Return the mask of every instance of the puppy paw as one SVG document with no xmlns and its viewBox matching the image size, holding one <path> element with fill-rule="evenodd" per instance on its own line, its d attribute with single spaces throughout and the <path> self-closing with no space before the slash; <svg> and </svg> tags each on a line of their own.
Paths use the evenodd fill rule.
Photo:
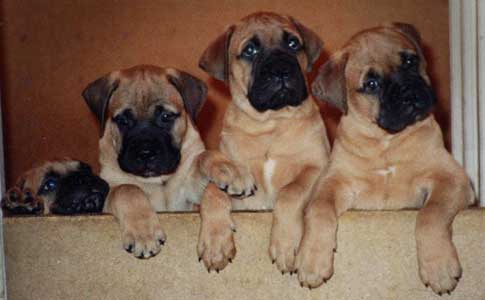
<svg viewBox="0 0 485 300">
<path fill-rule="evenodd" d="M 16 187 L 13 187 L 7 191 L 6 195 L 2 200 L 2 207 L 8 211 L 13 214 L 39 214 L 43 212 L 43 201 L 34 197 L 31 191 L 27 190 L 23 191 Z"/>
<path fill-rule="evenodd" d="M 297 256 L 295 265 L 298 272 L 298 278 L 302 287 L 307 287 L 310 289 L 318 287 L 324 283 L 332 277 L 334 270 L 333 266 L 335 247 L 335 240 L 322 241 L 307 239 L 304 238 L 302 242 Z"/>
<path fill-rule="evenodd" d="M 272 230 L 269 251 L 270 257 L 273 263 L 283 275 L 288 272 L 291 275 L 296 272 L 295 263 L 296 256 L 301 238 L 302 233 L 298 225 L 294 226 L 285 226 L 274 224 Z"/>
<path fill-rule="evenodd" d="M 123 247 L 127 252 L 131 253 L 136 257 L 142 259 L 149 258 L 158 254 L 166 241 L 166 236 L 162 229 L 157 216 L 154 212 L 147 216 L 141 216 L 134 218 L 130 218 L 125 222 L 122 223 L 122 239 Z"/>
<path fill-rule="evenodd" d="M 456 249 L 451 241 L 443 241 L 440 246 L 432 245 L 426 245 L 418 248 L 418 259 L 419 273 L 422 281 L 427 287 L 429 286 L 436 294 L 441 295 L 445 293 L 450 294 L 455 289 L 462 274 L 462 269 L 457 254 Z"/>
<path fill-rule="evenodd" d="M 209 181 L 213 183 L 232 197 L 237 198 L 246 198 L 254 195 L 257 189 L 254 178 L 248 168 L 242 166 L 238 166 L 230 161 L 228 160 L 219 160 L 221 161 L 214 162 L 210 168 L 209 175 Z"/>
<path fill-rule="evenodd" d="M 234 239 L 235 225 L 229 215 L 228 217 L 217 220 L 213 219 L 209 220 L 202 220 L 197 249 L 199 260 L 203 262 L 209 273 L 214 270 L 218 273 L 226 267 L 228 263 L 231 263 L 236 254 L 236 249 Z"/>
</svg>

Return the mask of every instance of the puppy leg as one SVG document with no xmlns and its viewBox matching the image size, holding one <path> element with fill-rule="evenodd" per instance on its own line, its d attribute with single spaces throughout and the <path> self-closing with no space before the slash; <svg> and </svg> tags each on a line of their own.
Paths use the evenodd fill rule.
<svg viewBox="0 0 485 300">
<path fill-rule="evenodd" d="M 236 251 L 233 234 L 235 231 L 235 226 L 231 216 L 231 200 L 228 195 L 221 191 L 213 184 L 209 184 L 207 187 L 201 202 L 200 209 L 201 220 L 199 238 L 197 250 L 200 262 L 202 259 L 208 271 L 214 270 L 218 272 L 223 269 L 235 257 Z"/>
<path fill-rule="evenodd" d="M 144 192 L 138 186 L 125 184 L 113 188 L 108 197 L 107 204 L 108 212 L 112 213 L 117 219 L 121 227 L 122 241 L 124 249 L 138 258 L 148 258 L 157 254 L 166 240 L 166 236 L 161 227 L 157 216 Z"/>
<path fill-rule="evenodd" d="M 467 179 L 464 178 L 457 181 L 456 174 L 443 174 L 435 176 L 433 186 L 428 199 L 423 207 L 418 214 L 416 225 L 416 238 L 419 272 L 421 279 L 426 286 L 430 286 L 434 292 L 440 295 L 443 293 L 449 293 L 454 290 L 462 274 L 462 269 L 458 257 L 456 249 L 452 241 L 452 222 L 459 211 L 466 207 L 468 201 L 473 194 Z"/>
<path fill-rule="evenodd" d="M 199 158 L 199 167 L 203 176 L 210 182 L 214 183 L 220 189 L 228 193 L 231 197 L 242 198 L 248 197 L 254 195 L 256 188 L 255 181 L 248 167 L 238 165 L 228 159 L 225 155 L 218 151 L 212 150 L 208 151 L 204 151 Z"/>
<path fill-rule="evenodd" d="M 298 253 L 296 260 L 296 268 L 298 271 L 298 278 L 302 287 L 314 288 L 319 286 L 328 280 L 333 274 L 333 263 L 337 245 L 336 243 L 337 223 L 338 216 L 346 210 L 338 201 L 339 190 L 340 186 L 337 179 L 330 177 L 319 180 L 311 201 L 305 211 L 305 230 Z"/>
<path fill-rule="evenodd" d="M 279 192 L 273 213 L 273 219 L 270 242 L 269 253 L 273 263 L 276 263 L 277 267 L 283 274 L 287 272 L 291 274 L 296 271 L 295 264 L 295 259 L 304 229 L 303 216 L 303 212 L 309 198 L 315 182 L 320 173 L 320 169 L 315 167 L 307 167 L 297 176 L 295 180 L 282 188 Z"/>
</svg>

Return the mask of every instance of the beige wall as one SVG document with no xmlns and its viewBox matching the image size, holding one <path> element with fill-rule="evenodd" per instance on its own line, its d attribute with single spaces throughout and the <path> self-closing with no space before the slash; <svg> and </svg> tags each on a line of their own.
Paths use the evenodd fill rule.
<svg viewBox="0 0 485 300">
<path fill-rule="evenodd" d="M 68 156 L 85 160 L 97 165 L 97 148 L 98 126 L 80 96 L 81 91 L 91 81 L 109 71 L 142 63 L 176 66 L 208 80 L 210 88 L 209 99 L 198 121 L 204 139 L 209 147 L 215 147 L 223 113 L 229 99 L 227 92 L 219 83 L 212 81 L 196 66 L 199 56 L 207 45 L 230 23 L 254 11 L 269 10 L 292 15 L 319 33 L 326 43 L 325 54 L 319 59 L 320 64 L 358 30 L 387 21 L 399 21 L 412 23 L 420 30 L 427 45 L 426 52 L 431 61 L 430 69 L 440 100 L 440 121 L 448 133 L 449 90 L 448 3 L 444 0 L 369 0 L 285 1 L 263 0 L 225 1 L 218 0 L 194 1 L 68 0 L 5 0 L 0 3 L 1 29 L 1 66 L 6 152 L 7 178 L 9 183 L 36 161 Z M 339 113 L 322 105 L 323 114 L 332 137 Z"/>
</svg>

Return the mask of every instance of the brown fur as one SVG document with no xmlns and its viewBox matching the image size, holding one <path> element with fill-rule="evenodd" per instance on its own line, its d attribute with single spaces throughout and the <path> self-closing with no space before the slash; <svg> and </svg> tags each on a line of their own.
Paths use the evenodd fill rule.
<svg viewBox="0 0 485 300">
<path fill-rule="evenodd" d="M 451 240 L 451 225 L 456 213 L 474 201 L 473 191 L 464 170 L 445 149 L 441 130 L 432 115 L 408 127 L 398 134 L 391 135 L 376 125 L 375 120 L 379 109 L 377 100 L 371 95 L 355 92 L 361 86 L 364 75 L 371 66 L 384 75 L 400 65 L 399 51 L 408 50 L 421 56 L 421 76 L 429 83 L 425 61 L 420 49 L 418 39 L 403 31 L 401 26 L 388 25 L 361 32 L 354 37 L 322 67 L 323 73 L 316 79 L 313 89 L 318 98 L 334 102 L 344 101 L 338 106 L 348 108 L 339 125 L 329 165 L 328 173 L 320 178 L 318 187 L 306 211 L 305 222 L 305 232 L 296 262 L 300 282 L 307 287 L 317 287 L 333 275 L 333 256 L 336 244 L 337 218 L 345 211 L 351 209 L 388 209 L 423 208 L 419 211 L 416 227 L 416 237 L 419 271 L 422 281 L 437 293 L 451 292 L 455 287 L 461 274 L 461 268 L 455 248 Z M 340 81 L 340 84 L 327 84 L 333 80 Z M 333 97 L 337 94 L 346 94 L 346 97 Z M 329 64 L 340 67 L 328 69 Z M 342 91 L 335 90 L 336 87 L 346 89 Z M 339 61 L 346 56 L 346 62 Z"/>
<path fill-rule="evenodd" d="M 303 231 L 303 211 L 316 180 L 326 166 L 329 150 L 325 127 L 316 105 L 311 97 L 296 107 L 285 107 L 279 110 L 269 110 L 262 113 L 253 108 L 246 97 L 248 84 L 253 79 L 251 75 L 251 65 L 236 58 L 244 47 L 247 40 L 256 34 L 265 48 L 274 47 L 280 44 L 283 30 L 287 30 L 300 39 L 305 48 L 297 57 L 301 70 L 308 70 L 319 55 L 322 43 L 315 34 L 292 18 L 271 13 L 257 13 L 249 16 L 232 26 L 209 46 L 200 59 L 201 67 L 215 77 L 226 81 L 232 94 L 232 101 L 225 114 L 221 137 L 220 150 L 237 164 L 247 166 L 255 178 L 258 190 L 254 196 L 241 200 L 232 200 L 226 195 L 218 193 L 213 189 L 208 189 L 201 203 L 201 215 L 202 219 L 198 251 L 199 255 L 208 269 L 221 270 L 235 256 L 235 247 L 231 229 L 233 225 L 230 214 L 230 209 L 247 210 L 274 209 L 274 216 L 269 253 L 281 272 L 295 272 L 294 259 Z"/>
<path fill-rule="evenodd" d="M 25 172 L 16 180 L 16 184 L 7 191 L 5 196 L 2 200 L 2 206 L 6 208 L 8 214 L 8 209 L 11 209 L 20 206 L 28 208 L 42 207 L 41 214 L 51 214 L 51 208 L 55 200 L 55 194 L 51 194 L 37 195 L 43 183 L 45 176 L 50 172 L 54 172 L 58 174 L 63 175 L 76 170 L 79 168 L 79 162 L 65 158 L 67 159 L 46 162 Z M 33 197 L 33 201 L 29 202 L 25 201 L 25 196 L 28 192 Z"/>
<path fill-rule="evenodd" d="M 99 142 L 101 171 L 100 176 L 108 182 L 111 188 L 105 206 L 105 211 L 112 213 L 120 223 L 124 248 L 138 257 L 145 258 L 155 255 L 160 251 L 160 247 L 165 241 L 165 235 L 156 216 L 156 211 L 191 211 L 198 204 L 206 186 L 210 181 L 243 193 L 249 193 L 254 184 L 250 176 L 241 171 L 219 153 L 205 150 L 203 143 L 192 119 L 199 109 L 205 99 L 206 87 L 200 80 L 176 69 L 142 65 L 128 69 L 113 72 L 94 82 L 85 90 L 84 95 L 89 106 L 94 110 L 102 106 L 99 101 L 108 103 L 104 119 L 106 124 L 101 124 L 104 131 Z M 172 139 L 181 148 L 181 161 L 175 173 L 156 177 L 144 178 L 127 173 L 120 169 L 117 159 L 121 148 L 122 136 L 112 117 L 127 108 L 131 109 L 137 119 L 151 118 L 156 105 L 161 105 L 166 109 L 180 114 L 171 130 Z M 109 95 L 107 100 L 98 95 Z M 184 99 L 184 95 L 189 95 L 189 99 Z M 182 86 L 188 82 L 190 86 Z M 221 177 L 223 172 L 227 177 Z M 107 90 L 111 93 L 102 92 Z M 243 176 L 244 180 L 239 179 Z"/>
</svg>

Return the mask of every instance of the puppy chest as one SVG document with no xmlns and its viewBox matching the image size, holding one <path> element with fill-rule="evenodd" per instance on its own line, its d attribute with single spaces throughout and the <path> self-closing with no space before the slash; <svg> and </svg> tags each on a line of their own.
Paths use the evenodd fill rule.
<svg viewBox="0 0 485 300">
<path fill-rule="evenodd" d="M 254 196 L 243 199 L 232 200 L 233 210 L 262 210 L 273 209 L 277 191 L 273 183 L 274 178 L 277 165 L 277 161 L 274 159 L 264 159 L 253 163 L 251 170 L 257 181 L 258 190 Z"/>
<path fill-rule="evenodd" d="M 266 159 L 263 165 L 263 182 L 264 188 L 266 192 L 268 195 L 272 195 L 274 193 L 274 189 L 272 181 L 276 167 L 276 160 L 269 158 L 267 159 Z"/>
<path fill-rule="evenodd" d="M 413 183 L 413 177 L 408 174 L 403 169 L 396 165 L 390 165 L 384 168 L 378 168 L 368 172 L 368 176 L 358 184 L 356 186 L 356 190 L 354 208 L 361 209 L 399 209 L 413 207 L 417 207 L 419 200 L 417 196 L 416 188 Z"/>
</svg>

